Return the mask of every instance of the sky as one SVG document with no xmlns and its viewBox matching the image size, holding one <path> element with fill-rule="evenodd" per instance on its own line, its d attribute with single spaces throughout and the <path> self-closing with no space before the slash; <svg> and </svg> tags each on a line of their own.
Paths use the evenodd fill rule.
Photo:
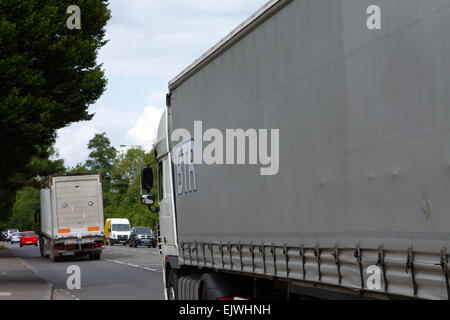
<svg viewBox="0 0 450 320">
<path fill-rule="evenodd" d="M 96 114 L 91 121 L 79 122 L 59 130 L 56 145 L 60 158 L 64 158 L 66 166 L 73 167 L 78 163 L 84 163 L 88 156 L 87 143 L 98 133 L 105 132 L 114 147 L 124 151 L 119 145 L 141 145 L 146 151 L 150 151 L 155 138 L 160 117 L 165 107 L 165 95 L 167 91 L 168 82 L 262 6 L 268 0 L 110 0 L 111 19 L 106 28 L 106 38 L 110 41 L 99 51 L 98 62 L 102 63 L 108 83 L 105 93 L 94 105 L 90 106 L 89 111 Z"/>
</svg>

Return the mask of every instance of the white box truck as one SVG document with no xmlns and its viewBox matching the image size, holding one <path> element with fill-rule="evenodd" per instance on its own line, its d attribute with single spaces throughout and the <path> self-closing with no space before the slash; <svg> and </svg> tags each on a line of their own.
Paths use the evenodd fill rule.
<svg viewBox="0 0 450 320">
<path fill-rule="evenodd" d="M 48 177 L 43 183 L 40 193 L 40 235 L 39 240 L 41 256 L 48 257 L 53 261 L 58 257 L 67 253 L 72 253 L 77 256 L 84 256 L 89 255 L 90 260 L 99 260 L 105 243 L 102 187 L 101 176 L 97 174 L 80 174 L 78 175 L 57 175 Z"/>
<path fill-rule="evenodd" d="M 450 1 L 408 0 L 382 1 L 356 0 L 272 0 L 169 83 L 166 110 L 161 120 L 156 143 L 159 209 L 160 233 L 160 238 L 166 293 L 169 299 L 287 298 L 397 298 L 450 299 L 448 258 L 450 253 Z M 149 190 L 152 185 L 151 169 L 143 169 L 142 189 Z M 153 200 L 151 194 L 143 194 L 141 202 L 150 206 Z M 374 23 L 380 17 L 379 29 Z"/>
</svg>

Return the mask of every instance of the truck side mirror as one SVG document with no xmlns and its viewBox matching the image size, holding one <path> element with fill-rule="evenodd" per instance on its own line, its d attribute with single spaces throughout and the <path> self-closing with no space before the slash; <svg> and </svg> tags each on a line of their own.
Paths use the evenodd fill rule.
<svg viewBox="0 0 450 320">
<path fill-rule="evenodd" d="M 154 204 L 154 199 L 152 194 L 143 194 L 145 195 L 141 195 L 141 204 L 149 206 L 153 204 Z"/>
<path fill-rule="evenodd" d="M 150 192 L 153 187 L 153 171 L 151 167 L 146 167 L 141 170 L 141 184 L 142 190 L 146 190 L 146 191 Z"/>
</svg>

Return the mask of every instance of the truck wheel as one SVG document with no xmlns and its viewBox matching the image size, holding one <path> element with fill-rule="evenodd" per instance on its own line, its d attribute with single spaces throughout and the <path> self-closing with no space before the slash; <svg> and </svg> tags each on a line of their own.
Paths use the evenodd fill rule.
<svg viewBox="0 0 450 320">
<path fill-rule="evenodd" d="M 127 245 L 125 244 L 127 243 L 123 243 L 123 246 Z"/>
<path fill-rule="evenodd" d="M 177 300 L 178 294 L 178 282 L 179 276 L 177 271 L 173 269 L 171 269 L 169 273 L 168 282 L 168 286 L 167 290 L 168 300 Z"/>
<path fill-rule="evenodd" d="M 93 253 L 90 252 L 89 255 L 89 259 L 92 260 L 99 260 L 101 255 L 102 254 L 97 252 Z"/>
</svg>

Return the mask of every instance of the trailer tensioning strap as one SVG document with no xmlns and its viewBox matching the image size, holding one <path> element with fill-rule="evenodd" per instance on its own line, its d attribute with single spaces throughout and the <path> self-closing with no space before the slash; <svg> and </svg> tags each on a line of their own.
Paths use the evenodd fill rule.
<svg viewBox="0 0 450 320">
<path fill-rule="evenodd" d="M 321 264 L 320 266 L 321 260 L 321 248 L 320 250 L 319 245 L 317 245 L 314 251 L 314 255 L 315 255 L 317 259 L 318 271 L 318 279 L 320 283 L 322 277 L 321 270 Z"/>
<path fill-rule="evenodd" d="M 360 273 L 361 289 L 364 289 L 364 279 L 362 261 L 362 251 L 359 244 L 358 244 L 355 250 L 354 255 L 357 260 L 357 262 L 359 266 Z"/>
<path fill-rule="evenodd" d="M 338 282 L 340 286 L 342 282 L 341 268 L 340 261 L 340 254 L 339 247 L 340 246 L 336 245 L 335 250 L 332 254 L 333 258 L 334 256 L 336 267 L 337 265 L 338 278 Z"/>
<path fill-rule="evenodd" d="M 286 271 L 286 276 L 288 279 L 290 271 L 289 268 L 289 260 L 288 249 L 287 244 L 284 244 L 283 253 L 284 257 L 285 255 Z"/>
<path fill-rule="evenodd" d="M 447 297 L 449 301 L 450 299 L 450 288 L 448 272 L 448 256 L 446 248 L 444 246 L 441 251 L 441 256 L 440 263 L 435 265 L 440 265 L 445 278 L 445 282 L 447 291 Z"/>
<path fill-rule="evenodd" d="M 384 283 L 385 288 L 385 292 L 388 292 L 388 282 L 386 274 L 385 259 L 385 254 L 383 246 L 381 245 L 379 248 L 378 254 L 378 258 L 377 265 L 378 266 L 382 268 Z"/>
<path fill-rule="evenodd" d="M 299 254 L 302 258 L 302 268 L 303 276 L 303 280 L 306 280 L 306 276 L 305 265 L 306 264 L 305 257 L 305 253 L 304 246 L 302 245 L 300 245 Z"/>
<path fill-rule="evenodd" d="M 406 267 L 405 269 L 406 273 L 410 273 L 407 271 L 411 270 L 411 276 L 413 287 L 414 296 L 416 297 L 417 295 L 417 289 L 418 291 L 417 284 L 415 278 L 415 269 L 414 267 L 415 253 L 412 247 L 411 246 L 408 250 L 406 263 Z"/>
</svg>

